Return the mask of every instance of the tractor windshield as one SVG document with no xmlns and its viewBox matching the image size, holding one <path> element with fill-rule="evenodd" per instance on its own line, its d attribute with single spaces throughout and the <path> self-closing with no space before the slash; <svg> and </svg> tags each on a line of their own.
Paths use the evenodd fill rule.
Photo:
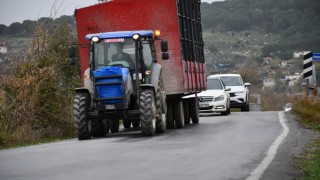
<svg viewBox="0 0 320 180">
<path fill-rule="evenodd" d="M 111 66 L 118 65 L 131 69 L 135 69 L 136 57 L 135 52 L 135 43 L 132 38 L 119 38 L 115 39 L 103 39 L 99 42 L 94 44 L 93 54 L 93 65 L 94 65 L 93 69 L 97 70 L 107 66 Z M 156 54 L 152 50 L 149 41 L 142 42 L 143 47 L 143 51 L 142 51 L 144 63 L 146 68 L 151 67 L 151 64 L 155 57 L 154 54 Z"/>
</svg>

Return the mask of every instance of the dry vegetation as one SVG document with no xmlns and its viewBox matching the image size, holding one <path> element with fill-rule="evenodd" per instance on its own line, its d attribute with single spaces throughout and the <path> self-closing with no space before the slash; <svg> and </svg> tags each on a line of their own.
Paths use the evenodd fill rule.
<svg viewBox="0 0 320 180">
<path fill-rule="evenodd" d="M 318 96 L 306 96 L 299 98 L 294 101 L 293 112 L 301 117 L 301 122 L 308 127 L 313 129 L 319 132 L 320 130 L 320 100 Z M 320 177 L 320 143 L 319 136 L 313 143 L 309 145 L 309 146 L 302 155 L 300 166 L 301 169 L 303 174 L 303 178 L 301 179 L 312 180 L 319 179 Z"/>
<path fill-rule="evenodd" d="M 310 127 L 317 130 L 320 130 L 320 100 L 318 97 L 314 96 L 305 96 L 295 100 L 294 103 L 293 109 L 294 113 L 298 114 L 301 118 L 302 123 L 306 124 Z"/>
<path fill-rule="evenodd" d="M 13 73 L 12 74 L 1 78 L 0 99 L 0 147 L 5 147 L 13 145 L 30 143 L 44 139 L 57 138 L 62 138 L 74 136 L 74 132 L 71 106 L 73 95 L 73 89 L 79 81 L 79 71 L 74 67 L 70 67 L 68 63 L 68 47 L 74 40 L 72 32 L 67 26 L 45 27 L 40 24 L 35 28 L 32 46 L 25 55 L 22 63 L 17 63 Z"/>
</svg>

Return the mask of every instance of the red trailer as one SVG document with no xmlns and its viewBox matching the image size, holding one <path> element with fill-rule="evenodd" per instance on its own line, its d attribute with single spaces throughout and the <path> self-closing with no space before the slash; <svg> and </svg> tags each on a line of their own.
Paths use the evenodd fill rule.
<svg viewBox="0 0 320 180">
<path fill-rule="evenodd" d="M 153 40 L 151 51 L 156 54 L 152 62 L 159 69 L 163 88 L 160 92 L 162 98 L 158 102 L 157 95 L 154 100 L 164 109 L 160 114 L 167 114 L 162 119 L 163 121 L 166 116 L 167 128 L 182 128 L 185 123 L 190 123 L 190 116 L 194 123 L 198 123 L 199 119 L 197 98 L 185 99 L 181 100 L 183 96 L 196 93 L 206 89 L 205 66 L 204 62 L 202 32 L 200 9 L 200 0 L 128 0 L 114 0 L 111 1 L 75 10 L 75 14 L 78 34 L 78 42 L 83 45 L 87 44 L 91 48 L 80 48 L 80 62 L 84 88 L 77 89 L 78 94 L 86 92 L 93 102 L 96 98 L 96 87 L 93 82 L 92 74 L 93 70 L 92 57 L 97 53 L 92 48 L 94 44 L 93 37 L 98 37 L 100 40 L 105 38 L 104 43 L 112 41 L 122 41 L 121 39 L 130 36 L 127 34 L 141 33 L 148 37 L 148 41 Z M 139 89 L 146 84 L 153 84 L 156 95 L 159 81 L 151 81 L 139 82 L 134 80 L 137 96 L 139 97 Z M 110 113 L 105 109 L 98 111 L 94 102 L 91 106 L 93 116 L 97 119 L 103 119 L 101 114 Z M 134 52 L 138 53 L 139 43 L 134 47 L 130 46 L 125 47 L 127 51 L 137 63 L 139 58 Z M 127 119 L 128 114 L 135 114 L 133 110 L 139 110 L 139 108 L 130 108 L 130 104 L 128 109 L 122 108 L 125 112 L 122 118 Z M 139 78 L 138 73 L 131 73 L 132 78 Z M 119 32 L 123 32 L 127 33 L 124 37 L 120 36 Z M 161 33 L 161 40 L 166 40 L 161 42 L 158 35 L 159 30 Z M 161 46 L 166 47 L 167 44 L 169 49 L 161 49 Z M 139 71 L 138 64 L 135 70 Z M 112 129 L 110 123 L 108 128 Z M 123 46 L 127 46 L 126 41 Z M 150 66 L 150 71 L 154 69 Z M 139 107 L 139 99 L 137 97 L 138 104 Z"/>
</svg>

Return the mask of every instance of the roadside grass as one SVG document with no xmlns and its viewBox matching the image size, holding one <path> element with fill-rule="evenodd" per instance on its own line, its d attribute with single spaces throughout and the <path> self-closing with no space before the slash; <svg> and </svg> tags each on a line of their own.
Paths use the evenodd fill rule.
<svg viewBox="0 0 320 180">
<path fill-rule="evenodd" d="M 304 152 L 299 159 L 300 163 L 300 168 L 302 172 L 302 179 L 305 180 L 319 180 L 320 178 L 320 141 L 319 139 L 310 144 L 309 146 Z"/>
<path fill-rule="evenodd" d="M 320 132 L 320 102 L 319 98 L 315 97 L 303 97 L 294 101 L 293 112 L 301 117 L 301 123 L 305 125 L 305 126 L 318 132 Z M 300 163 L 300 168 L 302 172 L 303 180 L 320 180 L 320 140 L 319 136 L 313 143 L 308 146 L 299 159 Z"/>
</svg>

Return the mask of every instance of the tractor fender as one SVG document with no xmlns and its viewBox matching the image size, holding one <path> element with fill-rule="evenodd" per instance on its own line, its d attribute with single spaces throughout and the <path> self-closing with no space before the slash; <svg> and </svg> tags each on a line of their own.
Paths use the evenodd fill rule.
<svg viewBox="0 0 320 180">
<path fill-rule="evenodd" d="M 154 93 L 156 93 L 155 88 L 153 84 L 142 84 L 141 86 L 140 84 L 140 89 L 144 89 L 142 90 L 148 89 L 152 89 Z"/>
<path fill-rule="evenodd" d="M 88 93 L 86 94 L 90 95 L 90 93 L 88 89 L 83 87 L 79 88 L 76 88 L 75 91 L 77 93 Z"/>
<path fill-rule="evenodd" d="M 159 85 L 160 77 L 161 75 L 163 79 L 162 70 L 162 66 L 159 64 L 155 63 L 152 68 L 152 74 L 151 81 L 154 86 L 154 90 L 156 95 L 160 87 L 158 87 Z M 166 101 L 166 95 L 164 89 L 163 92 L 160 88 L 160 98 L 159 96 L 161 103 L 161 108 L 163 113 L 166 113 L 167 108 Z"/>
<path fill-rule="evenodd" d="M 154 87 L 154 90 L 157 91 L 158 87 L 158 85 L 160 74 L 162 70 L 162 66 L 160 64 L 156 63 L 154 63 L 152 67 L 152 73 L 151 82 Z"/>
<path fill-rule="evenodd" d="M 79 88 L 76 88 L 75 91 L 76 93 L 87 94 L 90 99 L 88 100 L 90 100 L 90 104 L 92 105 L 93 103 L 91 101 L 93 99 L 92 95 L 91 95 L 89 90 L 87 88 L 83 87 Z"/>
</svg>

